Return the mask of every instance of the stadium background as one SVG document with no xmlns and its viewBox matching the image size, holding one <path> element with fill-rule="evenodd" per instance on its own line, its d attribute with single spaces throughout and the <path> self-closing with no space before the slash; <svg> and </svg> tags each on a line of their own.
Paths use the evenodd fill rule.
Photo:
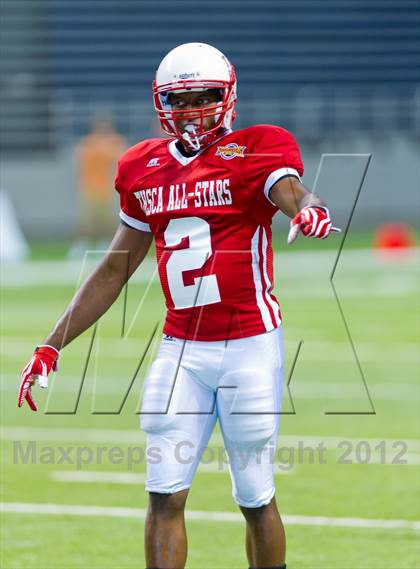
<svg viewBox="0 0 420 569">
<path fill-rule="evenodd" d="M 50 463 L 20 464 L 14 453 L 15 443 L 90 448 L 118 445 L 126 452 L 130 445 L 143 444 L 135 414 L 144 374 L 157 345 L 153 344 L 122 413 L 117 413 L 121 397 L 117 376 L 127 388 L 152 331 L 163 319 L 162 297 L 153 276 L 153 261 L 149 259 L 130 285 L 128 294 L 102 320 L 95 340 L 96 364 L 83 370 L 93 334 L 90 330 L 62 353 L 60 371 L 47 393 L 36 392 L 41 411 L 37 416 L 16 408 L 16 375 L 62 311 L 81 276 L 88 273 L 97 256 L 81 266 L 64 258 L 76 224 L 77 201 L 74 148 L 97 114 L 108 114 L 131 144 L 152 134 L 155 127 L 150 85 L 161 56 L 177 44 L 202 40 L 222 49 L 236 66 L 239 88 L 237 128 L 260 122 L 277 123 L 291 130 L 301 145 L 306 171 L 304 182 L 312 188 L 322 153 L 344 155 L 327 159 L 316 188 L 332 208 L 337 226 L 346 227 L 366 160 L 365 153 L 373 155 L 331 286 L 329 279 L 343 235 L 321 243 L 300 239 L 289 251 L 285 246 L 287 220 L 276 216 L 276 290 L 285 316 L 286 377 L 294 377 L 285 395 L 281 444 L 297 449 L 300 443 L 315 449 L 320 441 L 327 445 L 327 464 L 306 455 L 275 477 L 281 510 L 287 514 L 288 567 L 339 569 L 419 568 L 418 516 L 419 413 L 418 350 L 418 252 L 409 249 L 386 258 L 371 250 L 373 232 L 386 220 L 414 225 L 418 219 L 420 127 L 420 12 L 417 0 L 276 0 L 213 2 L 120 0 L 2 0 L 0 4 L 0 187 L 8 196 L 33 253 L 28 263 L 2 265 L 2 383 L 2 484 L 1 564 L 2 568 L 142 567 L 142 513 L 129 510 L 148 503 L 140 483 L 145 466 L 93 461 L 78 470 L 75 465 Z M 190 569 L 245 567 L 242 525 L 236 517 L 226 466 L 221 473 L 215 461 L 201 467 L 189 498 Z M 340 464 L 344 440 L 353 445 L 349 464 Z M 404 464 L 392 464 L 401 439 L 405 445 Z M 127 315 L 125 341 L 119 341 L 123 308 Z M 211 448 L 220 446 L 220 433 L 216 432 Z M 140 318 L 130 324 L 141 300 Z M 84 371 L 86 376 L 79 401 L 78 392 Z M 377 448 L 385 440 L 386 457 Z"/>
<path fill-rule="evenodd" d="M 2 186 L 11 196 L 24 228 L 31 237 L 68 237 L 73 227 L 76 208 L 74 169 L 71 148 L 88 129 L 93 116 L 102 112 L 112 115 L 119 130 L 133 143 L 152 134 L 154 115 L 150 92 L 151 80 L 162 56 L 177 44 L 197 40 L 213 44 L 225 52 L 237 68 L 239 93 L 236 129 L 253 123 L 275 123 L 290 129 L 301 144 L 306 167 L 306 182 L 311 186 L 321 152 L 374 153 L 361 205 L 352 223 L 359 226 L 397 216 L 412 221 L 416 218 L 420 124 L 419 60 L 420 56 L 418 2 L 414 0 L 300 0 L 296 2 L 283 0 L 190 2 L 113 0 L 2 0 L 0 54 L 1 160 Z M 331 183 L 321 189 L 327 199 L 341 194 L 341 173 L 338 164 Z M 333 205 L 340 209 L 340 198 Z"/>
</svg>

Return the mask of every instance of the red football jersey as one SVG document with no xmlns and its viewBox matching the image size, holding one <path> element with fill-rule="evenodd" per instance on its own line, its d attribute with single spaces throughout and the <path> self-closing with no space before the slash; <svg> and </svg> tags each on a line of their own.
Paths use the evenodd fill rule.
<svg viewBox="0 0 420 569">
<path fill-rule="evenodd" d="M 271 243 L 271 221 L 278 208 L 269 200 L 268 193 L 273 184 L 286 175 L 302 176 L 303 168 L 298 145 L 290 133 L 279 127 L 268 125 L 257 125 L 245 129 L 226 133 L 210 146 L 192 157 L 186 157 L 177 149 L 176 140 L 152 139 L 143 141 L 128 150 L 119 161 L 116 187 L 120 195 L 121 206 L 120 217 L 128 225 L 139 230 L 152 232 L 155 239 L 159 273 L 167 307 L 164 333 L 174 337 L 204 341 L 226 340 L 260 334 L 275 328 L 281 323 L 279 305 L 273 293 L 273 257 Z"/>
</svg>

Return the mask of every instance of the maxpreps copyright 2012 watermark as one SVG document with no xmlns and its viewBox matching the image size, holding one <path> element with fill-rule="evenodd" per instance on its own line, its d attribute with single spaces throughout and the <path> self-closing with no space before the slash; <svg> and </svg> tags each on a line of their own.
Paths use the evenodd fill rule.
<svg viewBox="0 0 420 569">
<path fill-rule="evenodd" d="M 407 457 L 408 444 L 402 440 L 380 440 L 373 443 L 366 440 L 355 441 L 342 439 L 333 445 L 321 441 L 316 445 L 311 446 L 300 440 L 290 446 L 280 445 L 276 448 L 268 443 L 263 449 L 256 447 L 242 447 L 229 454 L 223 446 L 210 446 L 206 448 L 199 459 L 199 464 L 217 471 L 227 470 L 229 463 L 235 462 L 238 469 L 245 469 L 251 464 L 270 461 L 278 471 L 291 471 L 296 465 L 353 464 L 384 464 L 403 465 L 408 464 Z M 132 470 L 138 465 L 163 463 L 174 458 L 179 464 L 192 464 L 198 460 L 197 450 L 192 442 L 187 440 L 178 442 L 173 448 L 173 457 L 169 457 L 157 446 L 89 446 L 85 445 L 61 446 L 42 446 L 36 441 L 16 441 L 12 442 L 12 455 L 13 465 L 63 465 L 79 471 L 85 467 L 95 465 L 122 465 L 128 470 Z"/>
</svg>

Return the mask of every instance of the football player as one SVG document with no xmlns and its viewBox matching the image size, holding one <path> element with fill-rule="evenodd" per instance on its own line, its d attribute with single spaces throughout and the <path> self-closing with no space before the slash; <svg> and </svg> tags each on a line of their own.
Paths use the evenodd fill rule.
<svg viewBox="0 0 420 569">
<path fill-rule="evenodd" d="M 275 500 L 273 452 L 278 436 L 281 405 L 283 358 L 281 315 L 278 302 L 273 293 L 273 259 L 270 228 L 273 216 L 280 210 L 292 219 L 288 241 L 292 242 L 301 231 L 307 237 L 326 238 L 333 228 L 325 203 L 302 184 L 303 167 L 298 146 L 292 135 L 279 126 L 257 125 L 236 131 L 231 128 L 235 117 L 236 81 L 234 67 L 220 51 L 204 43 L 191 43 L 176 47 L 162 60 L 153 83 L 154 105 L 162 127 L 170 138 L 144 140 L 128 150 L 120 160 L 115 184 L 121 200 L 121 224 L 101 264 L 82 286 L 54 328 L 23 370 L 18 405 L 25 401 L 36 411 L 31 389 L 37 374 L 45 387 L 50 370 L 55 368 L 60 350 L 99 319 L 114 302 L 155 241 L 160 278 L 168 311 L 159 352 L 146 377 L 140 424 L 147 434 L 147 446 L 159 448 L 163 459 L 157 464 L 148 464 L 146 487 L 150 500 L 144 536 L 147 568 L 183 568 L 186 562 L 187 550 L 184 509 L 190 486 L 217 419 L 220 424 L 228 456 L 234 498 L 246 519 L 246 551 L 250 567 L 285 568 L 285 533 Z"/>
</svg>

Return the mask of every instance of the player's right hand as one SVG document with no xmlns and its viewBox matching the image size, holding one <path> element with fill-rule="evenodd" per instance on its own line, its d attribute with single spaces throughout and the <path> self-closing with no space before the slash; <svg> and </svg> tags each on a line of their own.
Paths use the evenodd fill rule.
<svg viewBox="0 0 420 569">
<path fill-rule="evenodd" d="M 332 231 L 338 232 L 342 231 L 339 228 L 333 227 L 328 208 L 321 206 L 307 206 L 300 210 L 291 222 L 287 241 L 289 245 L 294 242 L 300 231 L 304 236 L 324 239 L 328 237 Z"/>
<path fill-rule="evenodd" d="M 18 407 L 22 407 L 25 399 L 32 411 L 37 411 L 37 407 L 31 393 L 31 389 L 37 378 L 40 387 L 44 388 L 48 388 L 48 376 L 51 370 L 56 371 L 59 352 L 56 348 L 48 345 L 42 345 L 37 347 L 31 359 L 21 372 L 21 382 L 18 394 Z"/>
</svg>

